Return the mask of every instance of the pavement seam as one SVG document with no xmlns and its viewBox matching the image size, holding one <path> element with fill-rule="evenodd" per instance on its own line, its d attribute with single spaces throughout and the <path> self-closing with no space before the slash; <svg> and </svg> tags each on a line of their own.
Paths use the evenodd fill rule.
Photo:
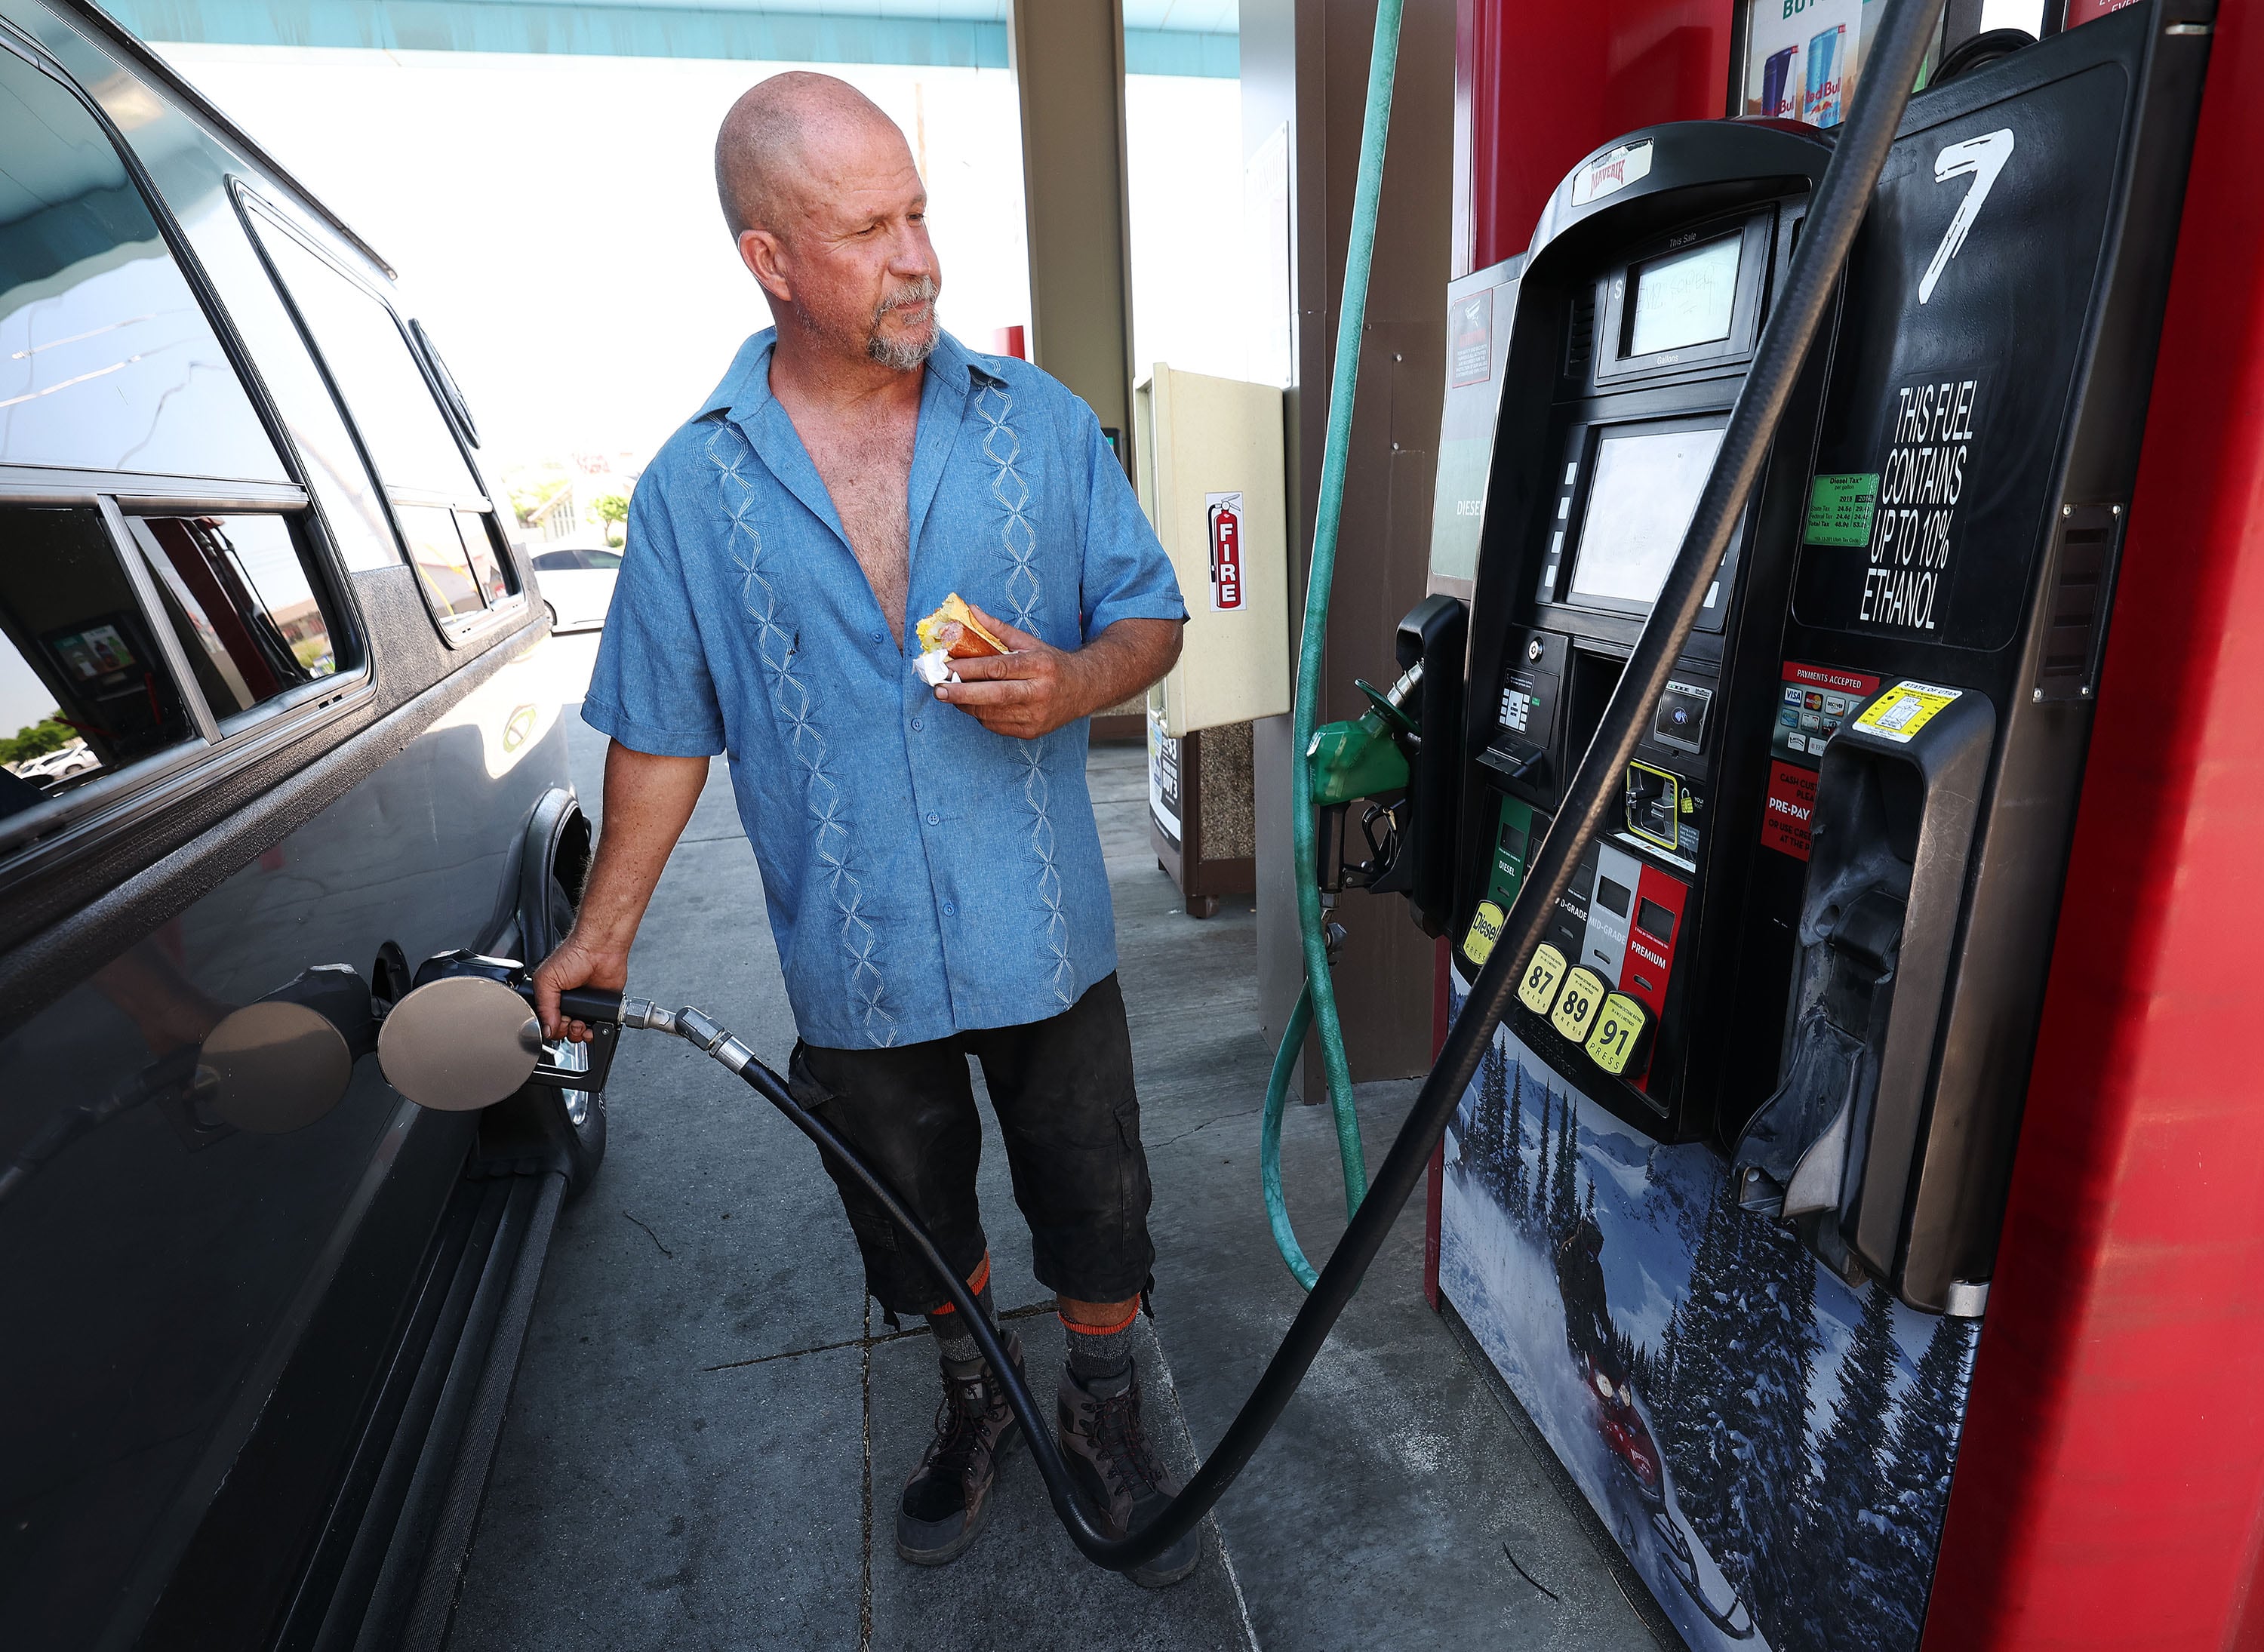
<svg viewBox="0 0 2264 1652">
<path fill-rule="evenodd" d="M 873 1636 L 873 1535 L 874 1516 L 872 1455 L 872 1339 L 866 1337 L 860 1359 L 860 1384 L 862 1394 L 862 1492 L 861 1498 L 862 1558 L 860 1583 L 859 1652 L 870 1652 Z M 863 1322 L 867 1334 L 871 1326 L 871 1299 L 867 1297 L 863 1306 Z"/>
<path fill-rule="evenodd" d="M 923 1326 L 780 1351 L 776 1353 L 700 1368 L 702 1374 L 744 1368 L 820 1353 L 854 1348 L 866 1350 L 897 1341 L 930 1336 L 927 1327 Z M 1056 1304 L 1052 1298 L 1042 1301 L 999 1313 L 997 1316 L 1001 1323 L 1056 1312 Z M 869 1329 L 870 1318 L 868 1304 L 866 1322 Z"/>
</svg>

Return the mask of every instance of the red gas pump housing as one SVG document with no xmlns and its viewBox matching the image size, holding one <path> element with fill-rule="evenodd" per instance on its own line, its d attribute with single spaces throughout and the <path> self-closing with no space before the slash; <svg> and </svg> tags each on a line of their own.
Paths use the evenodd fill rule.
<svg viewBox="0 0 2264 1652">
<path fill-rule="evenodd" d="M 2264 196 L 2252 158 L 2264 148 L 2264 34 L 2253 7 L 2168 11 L 2168 30 L 2215 35 L 2038 1047 L 1926 1622 L 1927 1648 L 2052 1648 L 2264 1645 L 2264 1598 L 2251 1602 L 2264 1511 L 2264 1409 L 2253 1397 L 2264 1360 L 2264 1124 L 2246 1043 L 2264 1014 L 2264 983 L 2230 935 L 2264 912 L 2257 823 L 2264 819 L 2264 739 L 2254 709 L 2264 666 Z M 1457 274 L 1522 251 L 1549 192 L 1572 164 L 1620 132 L 1724 112 L 1737 27 L 1729 0 L 1636 0 L 1591 9 L 1461 3 L 1458 62 Z"/>
</svg>

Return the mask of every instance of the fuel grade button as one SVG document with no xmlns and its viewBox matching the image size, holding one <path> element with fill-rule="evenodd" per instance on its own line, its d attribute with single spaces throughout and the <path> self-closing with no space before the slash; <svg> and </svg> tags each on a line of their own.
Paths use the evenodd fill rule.
<svg viewBox="0 0 2264 1652">
<path fill-rule="evenodd" d="M 1506 920 L 1502 909 L 1488 899 L 1478 902 L 1462 946 L 1463 953 L 1475 964 L 1483 967 L 1488 960 Z"/>
<path fill-rule="evenodd" d="M 1636 1060 L 1649 1025 L 1648 1012 L 1639 1002 L 1624 994 L 1612 991 L 1604 997 L 1601 1009 L 1584 1046 L 1585 1052 L 1596 1065 L 1615 1076 L 1622 1075 Z"/>
<path fill-rule="evenodd" d="M 1556 1030 L 1574 1044 L 1584 1044 L 1597 1020 L 1603 1001 L 1610 990 L 1605 982 L 1593 973 L 1581 967 L 1570 970 L 1549 1019 Z"/>
<path fill-rule="evenodd" d="M 1552 946 L 1543 944 L 1537 947 L 1517 990 L 1520 1003 L 1535 1015 L 1548 1015 L 1555 1002 L 1569 966 L 1563 953 Z"/>
</svg>

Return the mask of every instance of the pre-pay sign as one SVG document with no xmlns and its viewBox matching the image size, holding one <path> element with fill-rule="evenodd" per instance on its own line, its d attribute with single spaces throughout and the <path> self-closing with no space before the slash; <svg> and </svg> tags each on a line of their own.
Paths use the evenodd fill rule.
<svg viewBox="0 0 2264 1652">
<path fill-rule="evenodd" d="M 1245 602 L 1241 536 L 1244 505 L 1244 494 L 1238 491 L 1214 492 L 1206 495 L 1210 572 L 1210 609 L 1215 612 L 1240 610 Z"/>
</svg>

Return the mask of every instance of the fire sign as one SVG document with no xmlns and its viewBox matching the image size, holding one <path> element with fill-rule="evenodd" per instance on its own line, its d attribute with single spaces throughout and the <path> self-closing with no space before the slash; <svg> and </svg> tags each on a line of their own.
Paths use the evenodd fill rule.
<svg viewBox="0 0 2264 1652">
<path fill-rule="evenodd" d="M 1206 496 L 1209 541 L 1210 607 L 1213 612 L 1237 611 L 1244 605 L 1244 591 L 1241 540 L 1244 504 L 1241 491 L 1208 493 Z"/>
</svg>

